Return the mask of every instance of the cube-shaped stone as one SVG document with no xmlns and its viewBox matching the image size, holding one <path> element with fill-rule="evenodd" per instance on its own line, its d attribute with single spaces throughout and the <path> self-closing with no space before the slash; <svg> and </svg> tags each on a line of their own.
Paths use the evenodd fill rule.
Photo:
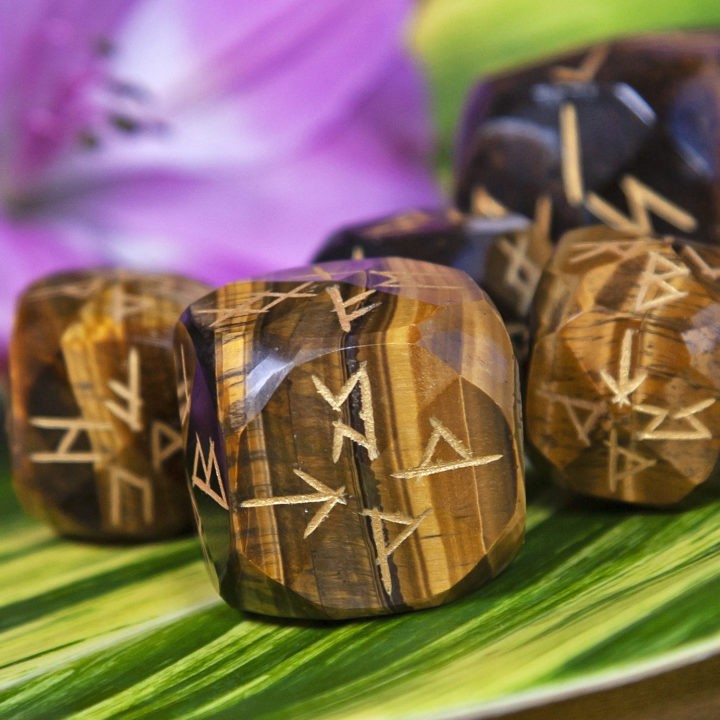
<svg viewBox="0 0 720 720">
<path fill-rule="evenodd" d="M 192 510 L 187 498 L 178 416 L 178 396 L 172 344 L 174 327 L 181 310 L 210 288 L 182 277 L 115 270 L 95 270 L 58 274 L 33 284 L 19 300 L 10 349 L 11 398 L 10 423 L 14 487 L 26 511 L 51 524 L 61 534 L 97 540 L 145 540 L 173 535 L 192 527 Z"/>
<path fill-rule="evenodd" d="M 528 380 L 526 412 L 527 431 L 532 444 L 554 467 L 557 480 L 583 494 L 641 504 L 664 505 L 679 501 L 710 476 L 720 456 L 720 249 L 692 243 L 653 238 L 638 239 L 603 226 L 568 232 L 542 277 L 536 300 L 537 327 Z"/>
<path fill-rule="evenodd" d="M 523 462 L 516 365 L 507 333 L 494 306 L 465 272 L 408 259 L 387 258 L 322 264 L 225 286 L 190 305 L 177 328 L 177 363 L 191 408 L 183 428 L 191 490 L 208 567 L 226 601 L 239 608 L 271 615 L 335 619 L 388 613 L 440 604 L 470 591 L 501 570 L 519 549 L 524 528 Z"/>
<path fill-rule="evenodd" d="M 477 195 L 488 194 L 514 211 L 530 214 L 538 197 L 549 196 L 553 203 L 553 238 L 571 228 L 600 222 L 634 234 L 671 233 L 715 244 L 720 240 L 720 33 L 678 33 L 644 36 L 591 47 L 527 68 L 500 75 L 480 84 L 473 92 L 465 112 L 457 152 L 456 196 L 460 208 L 472 209 Z"/>
<path fill-rule="evenodd" d="M 527 357 L 528 345 L 527 320 L 529 308 L 543 267 L 552 251 L 549 235 L 550 203 L 538 202 L 533 220 L 508 212 L 506 208 L 490 202 L 488 197 L 480 212 L 468 216 L 454 209 L 433 210 L 417 209 L 342 228 L 332 235 L 316 256 L 317 262 L 345 259 L 399 256 L 446 265 L 464 271 L 487 292 L 501 313 L 513 343 L 516 355 L 521 362 Z"/>
</svg>

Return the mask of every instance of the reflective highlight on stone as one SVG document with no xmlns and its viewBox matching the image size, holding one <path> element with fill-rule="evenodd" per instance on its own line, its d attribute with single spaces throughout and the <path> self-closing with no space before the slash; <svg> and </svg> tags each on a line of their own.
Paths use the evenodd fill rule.
<svg viewBox="0 0 720 720">
<path fill-rule="evenodd" d="M 515 212 L 530 214 L 537 197 L 549 192 L 553 200 L 553 238 L 574 227 L 600 222 L 632 234 L 671 233 L 711 243 L 720 243 L 720 35 L 715 33 L 678 33 L 639 37 L 592 47 L 492 79 L 476 87 L 465 113 L 457 153 L 457 200 L 461 209 L 472 209 L 477 192 L 488 193 Z"/>
<path fill-rule="evenodd" d="M 173 328 L 182 309 L 210 288 L 182 277 L 115 270 L 95 270 L 54 275 L 30 286 L 19 300 L 10 350 L 11 402 L 10 422 L 14 487 L 27 511 L 52 525 L 59 533 L 90 539 L 111 540 L 139 540 L 169 536 L 188 529 L 193 521 L 185 493 L 172 341 Z"/>
<path fill-rule="evenodd" d="M 720 456 L 720 292 L 720 249 L 684 242 L 636 237 L 602 227 L 573 231 L 563 238 L 544 274 L 537 295 L 537 332 L 530 366 L 526 410 L 527 432 L 532 443 L 555 468 L 558 481 L 584 494 L 642 504 L 663 505 L 679 501 L 710 476 Z"/>
<path fill-rule="evenodd" d="M 507 333 L 488 298 L 463 272 L 406 259 L 389 258 L 322 264 L 226 286 L 190 305 L 177 328 L 177 354 L 190 409 L 183 428 L 192 496 L 209 570 L 226 602 L 244 610 L 289 617 L 341 618 L 382 614 L 442 604 L 475 588 L 508 564 L 520 545 L 524 524 L 524 492 L 516 367 Z"/>
</svg>

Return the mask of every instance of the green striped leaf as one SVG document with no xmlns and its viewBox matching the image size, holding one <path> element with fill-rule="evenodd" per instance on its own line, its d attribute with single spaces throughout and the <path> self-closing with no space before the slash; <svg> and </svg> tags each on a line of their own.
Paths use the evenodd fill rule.
<svg viewBox="0 0 720 720">
<path fill-rule="evenodd" d="M 526 546 L 506 572 L 473 597 L 438 609 L 377 620 L 328 625 L 276 622 L 240 615 L 216 600 L 193 539 L 136 547 L 95 547 L 59 539 L 20 514 L 5 479 L 2 484 L 0 623 L 0 718 L 85 718 L 250 717 L 255 718 L 436 717 L 514 703 L 534 695 L 559 693 L 579 684 L 589 687 L 664 667 L 720 648 L 719 499 L 709 490 L 681 512 L 631 511 L 600 503 L 574 500 L 536 480 L 530 484 L 529 522 Z"/>
</svg>

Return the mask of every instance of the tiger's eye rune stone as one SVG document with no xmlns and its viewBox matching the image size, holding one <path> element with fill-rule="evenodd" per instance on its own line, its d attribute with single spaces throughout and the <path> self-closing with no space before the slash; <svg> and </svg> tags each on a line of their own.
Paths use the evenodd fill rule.
<svg viewBox="0 0 720 720">
<path fill-rule="evenodd" d="M 57 274 L 31 285 L 19 299 L 10 349 L 11 400 L 10 425 L 14 487 L 27 511 L 50 524 L 62 534 L 96 540 L 143 540 L 173 535 L 192 527 L 192 509 L 187 499 L 178 416 L 178 396 L 172 344 L 175 322 L 186 305 L 209 290 L 207 286 L 176 276 L 106 269 Z"/>
<path fill-rule="evenodd" d="M 520 547 L 524 526 L 523 466 L 516 365 L 507 334 L 488 297 L 463 272 L 419 261 L 387 258 L 323 264 L 228 285 L 193 303 L 183 315 L 177 331 L 177 364 L 190 409 L 183 426 L 191 491 L 208 567 L 225 601 L 241 609 L 278 616 L 342 619 L 434 606 L 465 594 L 501 570 Z"/>
<path fill-rule="evenodd" d="M 530 214 L 538 197 L 550 196 L 553 210 L 552 235 L 556 239 L 568 229 L 601 222 L 619 230 L 638 234 L 667 233 L 716 244 L 720 241 L 720 33 L 673 33 L 626 39 L 584 49 L 546 62 L 497 76 L 476 87 L 467 106 L 457 150 L 456 198 L 460 209 L 469 210 L 488 194 L 515 212 Z"/>
<path fill-rule="evenodd" d="M 638 238 L 602 226 L 569 232 L 561 241 L 540 282 L 536 300 L 537 327 L 527 386 L 526 425 L 531 444 L 554 466 L 556 479 L 579 493 L 634 503 L 661 505 L 677 502 L 710 476 L 720 455 L 720 249 L 668 239 Z"/>
</svg>

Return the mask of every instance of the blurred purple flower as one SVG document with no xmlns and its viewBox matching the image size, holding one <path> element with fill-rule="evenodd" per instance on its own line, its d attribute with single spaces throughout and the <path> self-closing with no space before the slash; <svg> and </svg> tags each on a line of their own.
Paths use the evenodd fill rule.
<svg viewBox="0 0 720 720">
<path fill-rule="evenodd" d="M 215 283 L 306 261 L 325 234 L 339 224 L 438 199 L 427 165 L 429 137 L 421 80 L 402 46 L 402 32 L 412 0 L 21 0 L 0 0 L 0 346 L 4 346 L 15 296 L 28 281 L 59 268 L 113 263 L 186 272 Z"/>
</svg>

